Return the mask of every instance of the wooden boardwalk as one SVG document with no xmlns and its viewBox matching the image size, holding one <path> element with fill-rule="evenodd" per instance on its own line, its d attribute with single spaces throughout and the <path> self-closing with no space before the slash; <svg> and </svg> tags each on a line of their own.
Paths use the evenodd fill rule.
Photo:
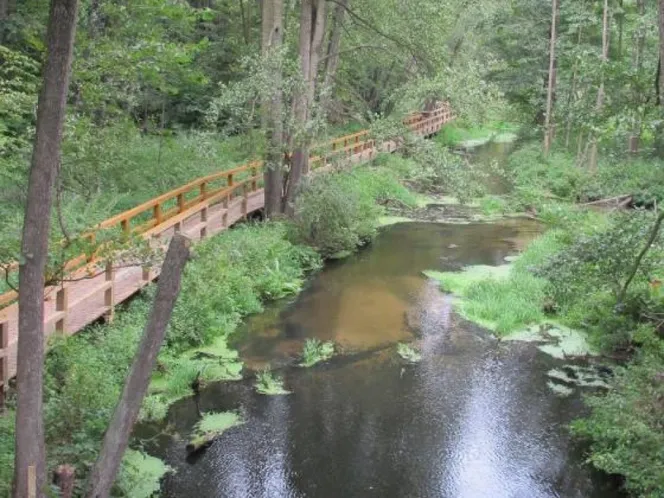
<svg viewBox="0 0 664 498">
<path fill-rule="evenodd" d="M 262 180 L 262 162 L 255 161 L 242 166 L 201 178 L 102 222 L 95 230 L 117 229 L 125 233 L 139 234 L 155 245 L 165 246 L 173 234 L 179 232 L 197 241 L 220 232 L 264 207 L 264 191 L 259 186 Z M 140 263 L 114 266 L 93 260 L 74 270 L 63 284 L 45 289 L 45 333 L 47 337 L 55 333 L 69 335 L 76 333 L 91 323 L 103 317 L 111 319 L 116 305 L 126 300 L 157 277 L 160 268 L 144 269 Z M 361 131 L 315 147 L 310 161 L 312 168 L 325 168 L 337 163 L 359 163 L 371 160 L 380 152 L 393 152 L 399 146 L 393 142 L 377 143 L 371 139 L 369 131 Z M 15 293 L 9 292 L 0 297 L 0 328 L 0 399 L 6 389 L 8 380 L 15 375 L 18 334 L 18 307 Z M 414 133 L 423 136 L 434 135 L 446 123 L 454 119 L 454 115 L 445 103 L 432 111 L 410 115 L 404 122 Z"/>
</svg>

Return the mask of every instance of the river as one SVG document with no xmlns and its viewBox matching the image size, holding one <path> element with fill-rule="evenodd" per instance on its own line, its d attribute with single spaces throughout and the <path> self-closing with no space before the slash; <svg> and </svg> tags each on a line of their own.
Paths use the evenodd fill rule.
<svg viewBox="0 0 664 498">
<path fill-rule="evenodd" d="M 181 436 L 157 436 L 148 449 L 176 470 L 163 481 L 163 497 L 337 497 L 432 497 L 469 498 L 618 497 L 607 478 L 596 474 L 583 463 L 583 447 L 571 440 L 566 427 L 584 408 L 579 394 L 561 398 L 547 387 L 546 372 L 558 363 L 531 344 L 498 342 L 491 334 L 461 319 L 452 309 L 452 300 L 421 274 L 423 270 L 452 270 L 473 264 L 502 265 L 506 257 L 518 253 L 540 230 L 529 220 L 508 220 L 491 224 L 404 223 L 384 228 L 374 244 L 349 259 L 331 264 L 311 280 L 304 292 L 295 298 L 271 304 L 265 312 L 246 321 L 236 345 L 249 370 L 269 365 L 280 370 L 291 396 L 262 396 L 253 391 L 253 379 L 213 385 L 202 391 L 197 405 L 193 398 L 178 402 L 167 415 L 171 431 Z M 199 416 L 199 411 L 241 410 L 247 423 L 227 431 L 208 449 L 194 459 L 187 459 L 186 440 Z M 306 370 L 293 365 L 293 360 L 308 337 L 335 341 L 342 353 L 326 364 Z M 396 342 L 417 340 L 424 355 L 420 364 L 407 365 L 396 355 Z"/>
</svg>

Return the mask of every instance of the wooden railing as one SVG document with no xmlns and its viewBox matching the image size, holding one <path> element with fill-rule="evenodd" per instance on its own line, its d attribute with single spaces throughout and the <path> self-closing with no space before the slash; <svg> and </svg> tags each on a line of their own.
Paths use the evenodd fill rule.
<svg viewBox="0 0 664 498">
<path fill-rule="evenodd" d="M 263 172 L 263 161 L 253 161 L 247 164 L 200 178 L 112 217 L 92 228 L 85 236 L 94 243 L 101 232 L 114 230 L 125 236 L 139 236 L 164 246 L 173 233 L 182 232 L 196 241 L 224 230 L 250 213 L 264 207 L 263 189 L 259 188 Z M 159 274 L 159 268 L 143 268 L 140 262 L 123 267 L 114 267 L 94 255 L 82 255 L 67 262 L 68 277 L 65 282 L 45 288 L 45 333 L 72 334 L 101 317 L 112 318 L 115 305 L 123 301 L 153 280 Z M 392 142 L 377 144 L 367 130 L 338 138 L 313 148 L 314 153 L 310 160 L 311 169 L 325 166 L 335 161 L 361 162 L 372 159 L 378 152 L 395 150 L 398 145 Z M 7 384 L 7 379 L 15 374 L 18 310 L 15 291 L 0 295 L 0 388 L 0 401 Z M 442 104 L 433 111 L 413 114 L 404 119 L 404 124 L 417 135 L 427 136 L 436 133 L 444 124 L 455 118 L 448 105 Z"/>
</svg>

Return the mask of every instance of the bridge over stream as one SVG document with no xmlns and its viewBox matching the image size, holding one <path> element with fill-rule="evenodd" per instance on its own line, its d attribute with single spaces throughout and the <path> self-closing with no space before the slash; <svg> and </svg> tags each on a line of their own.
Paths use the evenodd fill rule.
<svg viewBox="0 0 664 498">
<path fill-rule="evenodd" d="M 117 230 L 126 235 L 137 235 L 149 240 L 156 245 L 166 245 L 174 233 L 181 233 L 196 241 L 217 234 L 264 207 L 264 191 L 261 187 L 263 161 L 253 161 L 235 168 L 200 178 L 117 215 L 99 224 L 88 236 L 93 242 L 99 230 Z M 72 335 L 100 318 L 112 319 L 115 306 L 124 301 L 158 277 L 160 268 L 145 268 L 139 263 L 122 265 L 107 263 L 100 259 L 82 256 L 67 263 L 68 276 L 63 283 L 44 288 L 45 310 L 44 321 L 46 337 L 55 334 Z M 321 169 L 337 164 L 353 164 L 371 161 L 378 153 L 396 151 L 398 144 L 392 141 L 376 143 L 367 129 L 312 147 L 311 169 Z M 0 397 L 1 401 L 7 388 L 8 380 L 15 376 L 18 335 L 18 308 L 16 292 L 10 291 L 0 296 Z M 448 105 L 444 103 L 430 111 L 411 114 L 403 122 L 415 134 L 426 137 L 434 134 L 455 117 Z"/>
</svg>

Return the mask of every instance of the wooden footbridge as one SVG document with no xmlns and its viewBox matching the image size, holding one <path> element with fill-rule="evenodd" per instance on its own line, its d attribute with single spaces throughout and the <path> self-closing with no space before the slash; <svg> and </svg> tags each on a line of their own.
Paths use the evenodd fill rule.
<svg viewBox="0 0 664 498">
<path fill-rule="evenodd" d="M 255 161 L 238 167 L 200 178 L 117 215 L 99 224 L 89 236 L 93 240 L 97 231 L 116 230 L 126 235 L 139 235 L 157 245 L 166 245 L 174 233 L 181 233 L 197 241 L 218 233 L 264 207 L 264 192 L 261 187 L 263 161 Z M 54 333 L 71 335 L 100 318 L 111 319 L 116 305 L 126 300 L 155 279 L 159 273 L 159 268 L 145 268 L 139 263 L 124 265 L 113 265 L 97 260 L 80 257 L 67 264 L 71 271 L 63 283 L 45 288 L 45 333 L 47 337 Z M 378 143 L 372 139 L 369 130 L 341 137 L 313 148 L 314 154 L 309 161 L 312 168 L 330 167 L 334 163 L 351 164 L 369 161 L 381 152 L 393 152 L 399 145 L 393 141 Z M 15 375 L 18 334 L 18 315 L 17 294 L 13 291 L 0 295 L 0 401 L 10 379 Z M 414 134 L 426 137 L 437 133 L 443 125 L 455 117 L 447 104 L 442 104 L 431 111 L 411 114 L 403 122 Z"/>
</svg>

